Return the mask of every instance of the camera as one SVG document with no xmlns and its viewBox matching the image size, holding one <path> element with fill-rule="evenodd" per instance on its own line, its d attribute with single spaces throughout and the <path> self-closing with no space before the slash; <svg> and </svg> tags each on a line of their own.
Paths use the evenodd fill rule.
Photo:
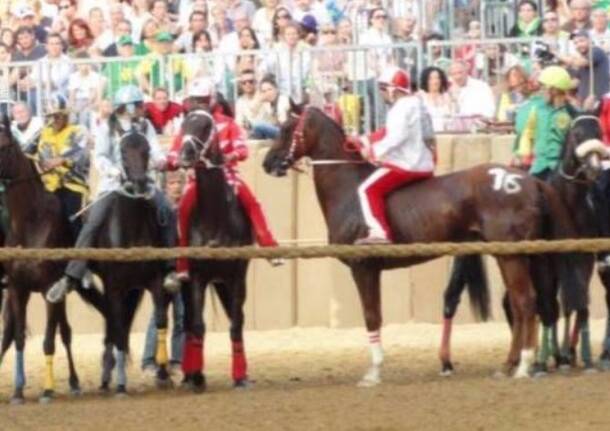
<svg viewBox="0 0 610 431">
<path fill-rule="evenodd" d="M 532 45 L 532 51 L 533 57 L 535 61 L 540 62 L 543 66 L 552 64 L 556 62 L 556 57 L 551 51 L 550 45 L 546 43 L 539 41 L 535 41 Z"/>
</svg>

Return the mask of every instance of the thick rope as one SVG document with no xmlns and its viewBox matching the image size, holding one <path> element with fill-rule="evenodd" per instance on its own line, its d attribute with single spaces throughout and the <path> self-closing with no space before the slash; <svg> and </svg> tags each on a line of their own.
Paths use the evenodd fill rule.
<svg viewBox="0 0 610 431">
<path fill-rule="evenodd" d="M 105 261 L 145 261 L 174 259 L 180 257 L 220 260 L 263 258 L 308 259 L 329 257 L 345 259 L 359 259 L 375 257 L 397 258 L 453 256 L 475 254 L 503 255 L 582 252 L 591 253 L 610 251 L 610 239 L 581 239 L 579 240 L 560 240 L 548 241 L 544 240 L 513 242 L 418 243 L 394 245 L 334 245 L 301 247 L 287 246 L 259 248 L 253 246 L 216 248 L 204 247 L 162 248 L 143 247 L 99 249 L 93 248 L 64 248 L 48 249 L 0 248 L 0 261 L 19 260 L 59 260 L 81 259 Z"/>
</svg>

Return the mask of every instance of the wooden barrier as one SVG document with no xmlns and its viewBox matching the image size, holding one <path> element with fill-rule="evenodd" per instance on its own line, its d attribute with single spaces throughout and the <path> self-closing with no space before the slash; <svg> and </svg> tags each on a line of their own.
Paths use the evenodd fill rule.
<svg viewBox="0 0 610 431">
<path fill-rule="evenodd" d="M 292 326 L 323 326 L 340 327 L 361 326 L 363 322 L 357 290 L 346 267 L 334 259 L 293 260 L 280 268 L 273 268 L 265 261 L 252 261 L 248 277 L 248 296 L 245 309 L 247 328 L 260 330 L 284 328 Z M 267 176 L 260 167 L 267 150 L 254 145 L 251 158 L 240 167 L 245 180 L 255 191 L 268 217 L 270 225 L 278 238 L 285 240 L 310 239 L 326 239 L 327 231 L 316 197 L 312 176 L 292 174 L 280 179 Z M 385 323 L 401 323 L 411 320 L 438 323 L 442 318 L 442 294 L 449 276 L 452 258 L 444 257 L 413 268 L 385 271 L 382 281 L 382 303 Z M 486 162 L 506 163 L 510 161 L 514 138 L 510 136 L 472 135 L 440 135 L 437 139 L 437 174 L 440 175 Z M 75 295 L 71 294 L 68 303 L 68 311 L 75 332 L 99 332 L 103 329 L 101 318 Z M 493 319 L 504 319 L 501 303 L 504 287 L 495 260 L 486 258 L 492 296 Z M 206 304 L 206 318 L 209 330 L 224 330 L 229 326 L 219 302 L 213 307 L 209 293 Z M 42 334 L 45 318 L 44 305 L 40 297 L 35 296 L 28 311 L 30 332 Z M 593 317 L 602 317 L 606 313 L 602 288 L 596 276 L 591 291 Z M 151 300 L 147 296 L 133 326 L 136 331 L 144 330 L 151 315 Z M 457 318 L 458 323 L 473 321 L 468 301 L 464 296 Z"/>
</svg>

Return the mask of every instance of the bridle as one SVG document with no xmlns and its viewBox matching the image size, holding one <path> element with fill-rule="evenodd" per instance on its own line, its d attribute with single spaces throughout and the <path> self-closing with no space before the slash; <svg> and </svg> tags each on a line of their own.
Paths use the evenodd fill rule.
<svg viewBox="0 0 610 431">
<path fill-rule="evenodd" d="M 580 163 L 580 165 L 573 174 L 567 173 L 565 169 L 565 163 L 563 159 L 558 167 L 558 172 L 560 176 L 568 181 L 577 183 L 582 184 L 589 184 L 590 181 L 581 177 L 587 168 L 584 163 Z M 600 122 L 598 117 L 593 115 L 583 115 L 577 117 L 573 119 L 570 125 L 570 128 L 573 128 L 579 121 L 584 120 L 591 120 L 595 121 L 600 126 Z M 583 145 L 586 141 L 578 145 Z"/>
<path fill-rule="evenodd" d="M 306 107 L 300 115 L 298 115 L 291 113 L 290 116 L 297 119 L 297 124 L 293 132 L 291 142 L 282 164 L 283 168 L 292 168 L 298 171 L 301 171 L 293 166 L 296 161 L 295 155 L 299 149 L 303 153 L 305 123 L 311 107 Z M 313 167 L 317 166 L 351 164 L 362 164 L 367 162 L 363 160 L 329 159 L 324 159 L 320 160 L 307 160 L 305 164 Z M 346 140 L 343 145 L 346 152 L 359 152 L 360 150 L 352 146 Z"/>
<path fill-rule="evenodd" d="M 148 181 L 147 190 L 143 193 L 133 192 L 129 190 L 135 190 L 133 182 L 129 180 L 126 170 L 122 161 L 121 160 L 120 167 L 121 174 L 120 178 L 121 187 L 116 192 L 126 197 L 133 199 L 144 199 L 149 200 L 153 198 L 155 191 L 154 183 L 152 181 Z M 119 145 L 119 148 L 122 148 L 123 142 L 128 135 L 138 134 L 148 142 L 145 134 L 140 131 L 132 128 L 130 131 L 125 132 L 120 136 L 118 141 Z"/>
<path fill-rule="evenodd" d="M 212 125 L 212 129 L 206 141 L 204 141 L 195 135 L 187 134 L 183 134 L 182 141 L 183 145 L 188 144 L 199 150 L 199 161 L 203 163 L 210 168 L 215 167 L 219 167 L 222 165 L 217 165 L 210 162 L 205 156 L 206 151 L 210 144 L 217 136 L 217 131 L 214 119 L 205 109 L 195 109 L 187 114 L 185 121 L 190 117 L 200 116 L 207 117 L 210 121 Z"/>
</svg>

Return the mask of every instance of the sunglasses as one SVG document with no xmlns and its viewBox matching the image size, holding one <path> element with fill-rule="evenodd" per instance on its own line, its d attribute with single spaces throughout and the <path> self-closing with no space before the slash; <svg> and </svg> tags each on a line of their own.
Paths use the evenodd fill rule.
<svg viewBox="0 0 610 431">
<path fill-rule="evenodd" d="M 70 5 L 59 5 L 58 9 L 60 10 L 67 9 L 68 9 L 72 6 Z"/>
<path fill-rule="evenodd" d="M 377 15 L 373 16 L 373 19 L 386 19 L 387 17 L 387 15 Z"/>
<path fill-rule="evenodd" d="M 247 79 L 245 80 L 241 80 L 240 82 L 245 85 L 245 84 L 249 84 L 251 85 L 255 83 L 255 80 L 251 79 Z"/>
<path fill-rule="evenodd" d="M 278 15 L 277 18 L 278 19 L 289 19 L 290 17 L 289 15 L 285 14 L 280 14 L 282 15 Z"/>
<path fill-rule="evenodd" d="M 334 30 L 326 30 L 322 31 L 322 34 L 336 34 L 336 31 Z"/>
</svg>

